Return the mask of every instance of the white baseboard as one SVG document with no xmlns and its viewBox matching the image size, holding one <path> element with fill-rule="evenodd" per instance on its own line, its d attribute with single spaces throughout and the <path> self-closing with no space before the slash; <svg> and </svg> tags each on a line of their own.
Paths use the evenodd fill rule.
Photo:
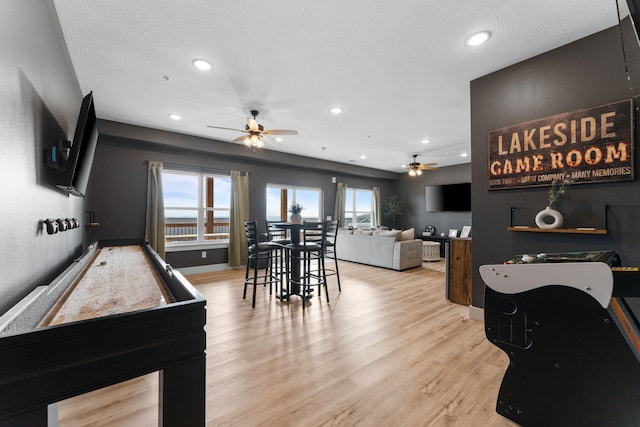
<svg viewBox="0 0 640 427">
<path fill-rule="evenodd" d="M 213 264 L 197 266 L 190 267 L 176 268 L 182 275 L 196 274 L 213 272 L 226 270 L 231 269 L 228 263 L 222 263 L 220 264 Z"/>
<path fill-rule="evenodd" d="M 469 318 L 477 321 L 484 322 L 484 310 L 485 309 L 471 305 L 469 307 Z"/>
</svg>

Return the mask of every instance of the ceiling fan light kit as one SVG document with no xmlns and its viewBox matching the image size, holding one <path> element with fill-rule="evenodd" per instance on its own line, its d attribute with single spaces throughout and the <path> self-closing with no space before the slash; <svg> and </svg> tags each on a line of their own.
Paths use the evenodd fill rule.
<svg viewBox="0 0 640 427">
<path fill-rule="evenodd" d="M 255 150 L 255 148 L 261 148 L 265 145 L 259 135 L 250 135 L 245 137 L 244 136 L 243 143 L 244 145 Z"/>
<path fill-rule="evenodd" d="M 408 172 L 409 176 L 414 177 L 422 175 L 422 170 L 434 170 L 438 168 L 434 166 L 437 164 L 435 163 L 422 164 L 417 161 L 417 155 L 413 155 L 413 161 L 409 165 L 409 170 Z"/>
</svg>

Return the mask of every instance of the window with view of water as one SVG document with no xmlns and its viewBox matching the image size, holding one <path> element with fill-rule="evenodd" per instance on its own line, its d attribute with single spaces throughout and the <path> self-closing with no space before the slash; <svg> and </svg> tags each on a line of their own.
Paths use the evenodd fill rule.
<svg viewBox="0 0 640 427">
<path fill-rule="evenodd" d="M 301 213 L 303 220 L 318 220 L 322 218 L 321 204 L 322 198 L 322 189 L 284 186 L 268 184 L 266 190 L 266 219 L 272 221 L 287 220 L 289 216 L 288 210 L 291 205 L 296 203 L 301 204 L 304 208 Z"/>
<path fill-rule="evenodd" d="M 346 192 L 345 207 L 345 226 L 352 226 L 355 228 L 366 228 L 371 227 L 372 223 L 373 201 L 373 193 L 371 190 L 347 188 Z"/>
<path fill-rule="evenodd" d="M 229 176 L 215 175 L 200 173 L 164 170 L 162 176 L 164 204 L 165 208 L 165 238 L 167 245 L 172 246 L 183 244 L 195 243 L 228 242 L 229 236 L 229 225 L 231 181 Z"/>
</svg>

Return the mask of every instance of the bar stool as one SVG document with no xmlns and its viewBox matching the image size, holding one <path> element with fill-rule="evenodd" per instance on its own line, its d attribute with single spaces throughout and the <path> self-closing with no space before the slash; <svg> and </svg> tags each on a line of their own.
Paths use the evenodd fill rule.
<svg viewBox="0 0 640 427">
<path fill-rule="evenodd" d="M 285 246 L 291 242 L 287 235 L 287 229 L 278 227 L 275 225 L 283 222 L 284 221 L 273 221 L 265 220 L 267 241 L 273 243 L 275 247 L 272 253 L 271 266 L 271 275 L 279 281 L 280 285 L 280 294 L 283 295 L 283 283 L 286 278 L 285 257 Z"/>
<path fill-rule="evenodd" d="M 326 232 L 325 249 L 324 253 L 326 258 L 333 259 L 335 264 L 335 269 L 326 269 L 326 276 L 336 275 L 338 284 L 338 289 L 341 293 L 341 285 L 338 266 L 338 262 L 335 251 L 337 237 L 339 226 L 339 220 L 327 220 L 326 223 Z"/>
<path fill-rule="evenodd" d="M 246 299 L 247 285 L 252 281 L 253 288 L 252 308 L 255 308 L 256 294 L 256 290 L 258 279 L 261 278 L 264 286 L 269 285 L 269 294 L 272 295 L 272 284 L 278 280 L 274 278 L 272 270 L 273 252 L 281 249 L 281 245 L 270 242 L 260 242 L 258 239 L 257 224 L 256 220 L 250 221 L 245 220 L 244 225 L 248 246 L 248 256 L 244 282 L 243 299 Z M 259 271 L 261 261 L 266 262 L 265 273 L 261 275 Z M 249 277 L 249 268 L 253 266 L 253 276 Z"/>
<path fill-rule="evenodd" d="M 306 306 L 306 300 L 310 298 L 309 296 L 313 286 L 318 286 L 318 298 L 320 295 L 320 287 L 324 286 L 327 303 L 329 303 L 329 297 L 328 288 L 326 284 L 326 275 L 324 259 L 324 252 L 326 237 L 326 225 L 324 221 L 320 222 L 304 221 L 302 228 L 303 234 L 303 241 L 299 244 L 288 244 L 285 247 L 287 253 L 286 258 L 287 281 L 291 289 L 291 283 L 295 283 L 300 287 L 304 310 Z M 290 274 L 289 262 L 302 262 L 302 267 L 299 278 L 292 278 Z M 316 263 L 316 268 L 312 270 L 312 261 Z"/>
</svg>

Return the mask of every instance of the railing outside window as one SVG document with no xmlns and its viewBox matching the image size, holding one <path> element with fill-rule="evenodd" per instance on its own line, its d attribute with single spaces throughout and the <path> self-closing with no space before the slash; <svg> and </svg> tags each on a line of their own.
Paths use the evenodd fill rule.
<svg viewBox="0 0 640 427">
<path fill-rule="evenodd" d="M 197 229 L 197 222 L 169 222 L 165 221 L 165 239 L 167 243 L 197 241 L 198 236 Z M 212 228 L 212 233 L 204 233 L 204 240 L 228 240 L 230 227 L 229 220 L 225 222 L 215 222 L 211 224 Z M 205 228 L 209 229 L 209 225 L 205 223 Z"/>
</svg>

